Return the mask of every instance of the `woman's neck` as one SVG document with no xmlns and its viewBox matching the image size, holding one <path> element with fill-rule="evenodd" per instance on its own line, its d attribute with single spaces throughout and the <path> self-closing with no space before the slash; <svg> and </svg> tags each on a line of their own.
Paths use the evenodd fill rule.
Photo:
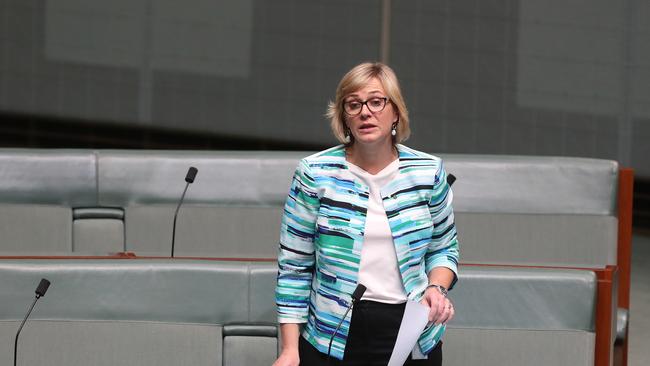
<svg viewBox="0 0 650 366">
<path fill-rule="evenodd" d="M 371 174 L 376 174 L 382 170 L 396 159 L 398 155 L 396 147 L 391 144 L 390 145 L 374 146 L 364 146 L 356 143 L 346 149 L 346 160 L 359 167 Z"/>
</svg>

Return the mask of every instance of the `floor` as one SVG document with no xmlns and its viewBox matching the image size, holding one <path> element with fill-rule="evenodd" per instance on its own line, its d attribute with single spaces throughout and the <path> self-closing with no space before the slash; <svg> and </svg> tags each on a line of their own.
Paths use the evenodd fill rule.
<svg viewBox="0 0 650 366">
<path fill-rule="evenodd" d="M 628 360 L 628 366 L 645 366 L 650 365 L 650 232 L 635 232 L 633 236 L 632 249 L 631 298 L 630 313 L 629 337 Z"/>
</svg>

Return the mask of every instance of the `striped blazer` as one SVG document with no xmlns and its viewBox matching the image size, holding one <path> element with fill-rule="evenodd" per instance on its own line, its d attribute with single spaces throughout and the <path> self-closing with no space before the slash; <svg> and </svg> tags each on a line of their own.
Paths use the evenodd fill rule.
<svg viewBox="0 0 650 366">
<path fill-rule="evenodd" d="M 284 209 L 279 246 L 276 298 L 279 323 L 306 323 L 302 335 L 321 352 L 327 353 L 330 338 L 348 305 L 357 282 L 370 189 L 347 169 L 344 146 L 340 145 L 304 158 L 300 161 L 294 175 Z M 403 284 L 409 300 L 420 301 L 428 282 L 427 274 L 436 266 L 449 267 L 456 275 L 459 250 L 452 206 L 452 192 L 446 181 L 446 175 L 441 159 L 397 144 L 399 163 L 397 176 L 380 191 L 392 234 Z M 421 335 L 418 342 L 423 353 L 428 354 L 443 335 L 445 325 L 428 326 Z M 332 344 L 331 355 L 339 359 L 343 358 L 351 317 L 348 313 Z"/>
</svg>

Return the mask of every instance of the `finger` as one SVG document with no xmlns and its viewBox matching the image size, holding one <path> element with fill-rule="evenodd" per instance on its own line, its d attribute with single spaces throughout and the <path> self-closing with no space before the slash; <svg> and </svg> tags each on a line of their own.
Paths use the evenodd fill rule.
<svg viewBox="0 0 650 366">
<path fill-rule="evenodd" d="M 429 321 L 436 324 L 438 323 L 438 320 L 441 314 L 444 310 L 444 306 L 440 300 L 434 297 L 432 301 L 432 305 L 430 309 L 429 316 Z"/>
<path fill-rule="evenodd" d="M 438 308 L 437 314 L 437 318 L 433 321 L 437 324 L 441 323 L 440 319 L 444 312 L 445 312 L 447 304 L 447 300 L 443 297 L 440 295 L 441 298 L 439 300 L 437 304 Z"/>
<path fill-rule="evenodd" d="M 448 322 L 452 319 L 455 313 L 455 310 L 452 303 L 448 302 L 447 306 L 444 313 L 441 317 L 440 319 L 440 323 L 446 324 Z"/>
<path fill-rule="evenodd" d="M 443 324 L 447 322 L 451 313 L 451 309 L 449 305 L 450 304 L 447 304 L 442 314 L 440 315 L 439 319 L 439 323 Z"/>
<path fill-rule="evenodd" d="M 429 311 L 428 322 L 433 323 L 436 318 L 437 318 L 439 309 L 438 305 L 436 301 L 435 297 L 431 296 L 426 297 L 429 303 L 430 310 Z"/>
</svg>

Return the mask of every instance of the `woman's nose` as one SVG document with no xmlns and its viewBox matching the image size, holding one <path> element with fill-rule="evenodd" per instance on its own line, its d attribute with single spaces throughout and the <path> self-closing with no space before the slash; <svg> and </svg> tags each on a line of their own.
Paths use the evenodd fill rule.
<svg viewBox="0 0 650 366">
<path fill-rule="evenodd" d="M 368 116 L 372 115 L 372 112 L 371 112 L 367 103 L 364 103 L 361 108 L 362 108 L 360 114 L 363 116 Z"/>
</svg>

